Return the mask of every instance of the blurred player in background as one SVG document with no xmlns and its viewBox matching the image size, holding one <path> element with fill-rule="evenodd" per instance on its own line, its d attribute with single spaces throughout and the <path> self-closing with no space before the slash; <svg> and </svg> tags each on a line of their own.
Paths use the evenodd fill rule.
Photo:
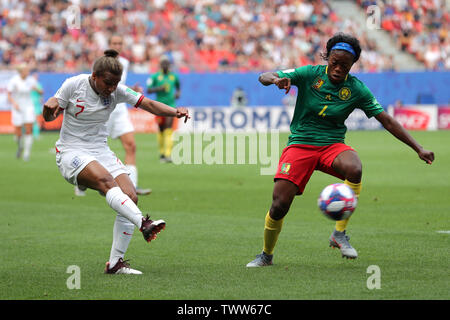
<svg viewBox="0 0 450 320">
<path fill-rule="evenodd" d="M 40 122 L 39 124 L 36 118 L 42 114 L 42 107 L 43 103 L 42 99 L 43 93 L 43 88 L 38 79 L 39 77 L 38 73 L 36 73 L 32 76 L 34 76 L 36 80 L 36 84 L 35 88 L 31 92 L 31 98 L 33 102 L 35 111 L 36 119 L 33 125 L 33 136 L 35 139 L 39 138 L 40 134 Z"/>
<path fill-rule="evenodd" d="M 83 74 L 67 79 L 52 98 L 45 103 L 43 113 L 45 121 L 54 121 L 60 112 L 64 112 L 64 116 L 59 139 L 56 143 L 56 163 L 63 177 L 72 184 L 77 186 L 82 190 L 88 188 L 96 190 L 105 197 L 108 204 L 117 214 L 113 231 L 113 241 L 109 260 L 106 264 L 105 273 L 116 274 L 124 273 L 129 274 L 141 274 L 140 271 L 132 269 L 123 259 L 135 227 L 141 231 L 145 240 L 150 243 L 165 226 L 164 220 L 152 221 L 148 215 L 144 218 L 141 211 L 137 206 L 138 199 L 134 185 L 129 176 L 127 169 L 110 149 L 107 143 L 108 135 L 106 123 L 117 104 L 126 103 L 160 116 L 175 117 L 188 119 L 188 111 L 185 107 L 175 109 L 159 102 L 148 99 L 141 94 L 119 83 L 122 77 L 123 67 L 117 58 L 118 52 L 110 49 L 105 51 L 105 55 L 94 62 L 92 74 Z"/>
<path fill-rule="evenodd" d="M 246 107 L 248 103 L 248 99 L 246 93 L 243 89 L 243 88 L 239 86 L 233 91 L 230 103 L 230 106 L 234 108 L 241 108 Z"/>
<path fill-rule="evenodd" d="M 160 60 L 161 71 L 157 72 L 147 80 L 147 93 L 156 93 L 156 100 L 175 108 L 175 102 L 180 96 L 180 82 L 178 76 L 174 72 L 170 71 L 170 61 L 168 57 L 164 55 Z M 165 117 L 155 117 L 158 124 L 159 131 L 157 136 L 159 148 L 160 158 L 160 162 L 171 162 L 171 156 L 173 144 L 173 119 Z"/>
<path fill-rule="evenodd" d="M 110 137 L 114 139 L 119 138 L 125 151 L 125 157 L 124 162 L 129 172 L 131 181 L 132 181 L 136 189 L 137 195 L 146 195 L 151 193 L 151 189 L 138 188 L 138 172 L 136 164 L 136 145 L 134 133 L 134 128 L 129 116 L 127 105 L 123 103 L 117 105 L 113 112 L 111 114 L 107 124 L 108 133 Z M 123 38 L 119 35 L 113 35 L 109 40 L 109 47 L 120 53 L 118 58 L 123 67 L 123 71 L 120 83 L 124 85 L 126 84 L 129 62 L 126 58 L 119 56 L 123 48 Z M 85 194 L 83 191 L 75 187 L 75 194 L 81 196 Z M 133 87 L 134 90 L 138 91 L 136 87 Z"/>
<path fill-rule="evenodd" d="M 247 265 L 248 268 L 272 265 L 273 251 L 283 224 L 283 219 L 287 213 L 295 196 L 301 194 L 315 169 L 342 179 L 359 196 L 361 190 L 362 164 L 356 151 L 344 143 L 345 134 L 347 129 L 344 122 L 355 108 L 361 108 L 369 118 L 374 117 L 394 136 L 416 151 L 420 159 L 431 165 L 434 160 L 434 153 L 425 149 L 392 117 L 386 113 L 367 87 L 355 77 L 349 74 L 351 67 L 360 58 L 361 48 L 358 40 L 352 36 L 339 33 L 328 40 L 323 57 L 329 64 L 314 66 L 309 65 L 298 68 L 260 74 L 259 81 L 266 86 L 274 84 L 288 93 L 292 85 L 298 86 L 298 96 L 291 126 L 291 133 L 287 146 L 282 153 L 274 180 L 273 198 L 271 207 L 265 219 L 263 252 Z M 357 258 L 357 251 L 350 245 L 346 230 L 349 219 L 337 221 L 329 240 L 329 246 L 339 248 L 343 257 L 352 259 Z"/>
<path fill-rule="evenodd" d="M 18 74 L 12 77 L 7 86 L 7 95 L 8 101 L 12 106 L 12 123 L 14 127 L 15 137 L 18 146 L 16 156 L 18 158 L 23 157 L 23 161 L 28 161 L 30 157 L 33 140 L 32 130 L 36 118 L 34 106 L 31 96 L 31 93 L 34 89 L 42 94 L 42 90 L 37 87 L 37 82 L 35 78 L 29 74 L 29 68 L 24 64 L 22 64 L 17 67 Z M 22 130 L 26 133 L 22 137 Z"/>
</svg>

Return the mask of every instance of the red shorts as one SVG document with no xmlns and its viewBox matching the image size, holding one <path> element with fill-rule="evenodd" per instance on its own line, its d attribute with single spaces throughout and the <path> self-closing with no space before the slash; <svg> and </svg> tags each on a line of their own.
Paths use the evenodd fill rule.
<svg viewBox="0 0 450 320">
<path fill-rule="evenodd" d="M 281 179 L 289 180 L 299 187 L 297 194 L 302 194 L 314 170 L 319 170 L 344 180 L 344 177 L 338 173 L 332 168 L 332 164 L 335 158 L 342 152 L 348 150 L 354 151 L 353 148 L 342 143 L 337 143 L 325 146 L 319 146 L 296 144 L 288 146 L 284 149 L 280 158 L 278 168 L 274 180 Z"/>
</svg>

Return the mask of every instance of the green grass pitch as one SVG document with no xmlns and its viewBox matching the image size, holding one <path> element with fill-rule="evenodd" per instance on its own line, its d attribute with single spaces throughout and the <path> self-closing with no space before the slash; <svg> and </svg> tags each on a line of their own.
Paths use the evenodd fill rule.
<svg viewBox="0 0 450 320">
<path fill-rule="evenodd" d="M 115 213 L 97 192 L 88 189 L 86 197 L 74 197 L 72 186 L 62 178 L 56 166 L 52 150 L 57 133 L 44 133 L 34 144 L 30 162 L 15 160 L 15 144 L 12 135 L 0 135 L 2 174 L 0 188 L 0 253 L 0 299 L 160 299 L 164 300 L 219 299 L 294 300 L 319 299 L 450 299 L 449 248 L 450 234 L 436 232 L 450 230 L 450 131 L 411 133 L 425 147 L 435 152 L 436 160 L 431 166 L 424 164 L 412 150 L 384 131 L 348 132 L 346 141 L 358 151 L 363 163 L 363 188 L 359 203 L 348 227 L 352 245 L 358 250 L 359 258 L 353 261 L 342 259 L 339 251 L 328 248 L 328 238 L 335 224 L 319 213 L 316 202 L 321 188 L 338 180 L 320 172 L 314 173 L 303 196 L 296 198 L 286 219 L 275 250 L 274 267 L 247 270 L 245 265 L 261 251 L 264 219 L 271 202 L 273 184 L 271 176 L 259 175 L 259 165 L 179 165 L 159 163 L 155 134 L 137 134 L 139 185 L 153 189 L 153 194 L 139 198 L 139 207 L 154 218 L 166 219 L 167 227 L 153 243 L 147 244 L 136 229 L 125 259 L 131 259 L 131 266 L 144 272 L 142 276 L 112 276 L 103 274 L 104 265 L 109 256 Z M 80 289 L 68 289 L 66 282 L 71 275 L 65 271 L 74 264 L 80 268 Z M 366 286 L 371 274 L 366 271 L 372 265 L 379 266 L 381 289 L 371 289 Z M 119 141 L 113 140 L 110 145 L 121 158 L 123 154 Z M 280 151 L 286 142 L 287 134 L 280 135 Z"/>
</svg>

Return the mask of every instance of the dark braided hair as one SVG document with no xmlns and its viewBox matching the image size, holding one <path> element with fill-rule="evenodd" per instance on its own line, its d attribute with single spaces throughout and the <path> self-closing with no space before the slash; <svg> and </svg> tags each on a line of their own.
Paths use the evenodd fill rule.
<svg viewBox="0 0 450 320">
<path fill-rule="evenodd" d="M 341 33 L 336 33 L 333 37 L 328 40 L 326 47 L 326 52 L 321 53 L 321 57 L 325 60 L 328 61 L 329 56 L 331 52 L 331 48 L 336 44 L 340 42 L 344 42 L 352 46 L 354 51 L 356 55 L 354 57 L 354 64 L 359 59 L 361 52 L 361 48 L 359 40 L 355 37 L 349 34 L 342 33 L 340 32 Z"/>
<path fill-rule="evenodd" d="M 121 76 L 123 71 L 123 67 L 117 58 L 119 54 L 116 50 L 110 49 L 104 51 L 104 56 L 97 59 L 93 66 L 93 72 L 98 76 L 102 76 L 105 72 L 109 72 L 114 75 Z"/>
</svg>

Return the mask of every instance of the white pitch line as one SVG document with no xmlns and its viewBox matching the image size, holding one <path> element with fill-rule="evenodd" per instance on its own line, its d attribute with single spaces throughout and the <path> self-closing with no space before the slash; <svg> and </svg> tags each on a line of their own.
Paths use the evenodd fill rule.
<svg viewBox="0 0 450 320">
<path fill-rule="evenodd" d="M 450 230 L 439 230 L 435 232 L 438 232 L 436 233 L 450 234 Z"/>
</svg>

